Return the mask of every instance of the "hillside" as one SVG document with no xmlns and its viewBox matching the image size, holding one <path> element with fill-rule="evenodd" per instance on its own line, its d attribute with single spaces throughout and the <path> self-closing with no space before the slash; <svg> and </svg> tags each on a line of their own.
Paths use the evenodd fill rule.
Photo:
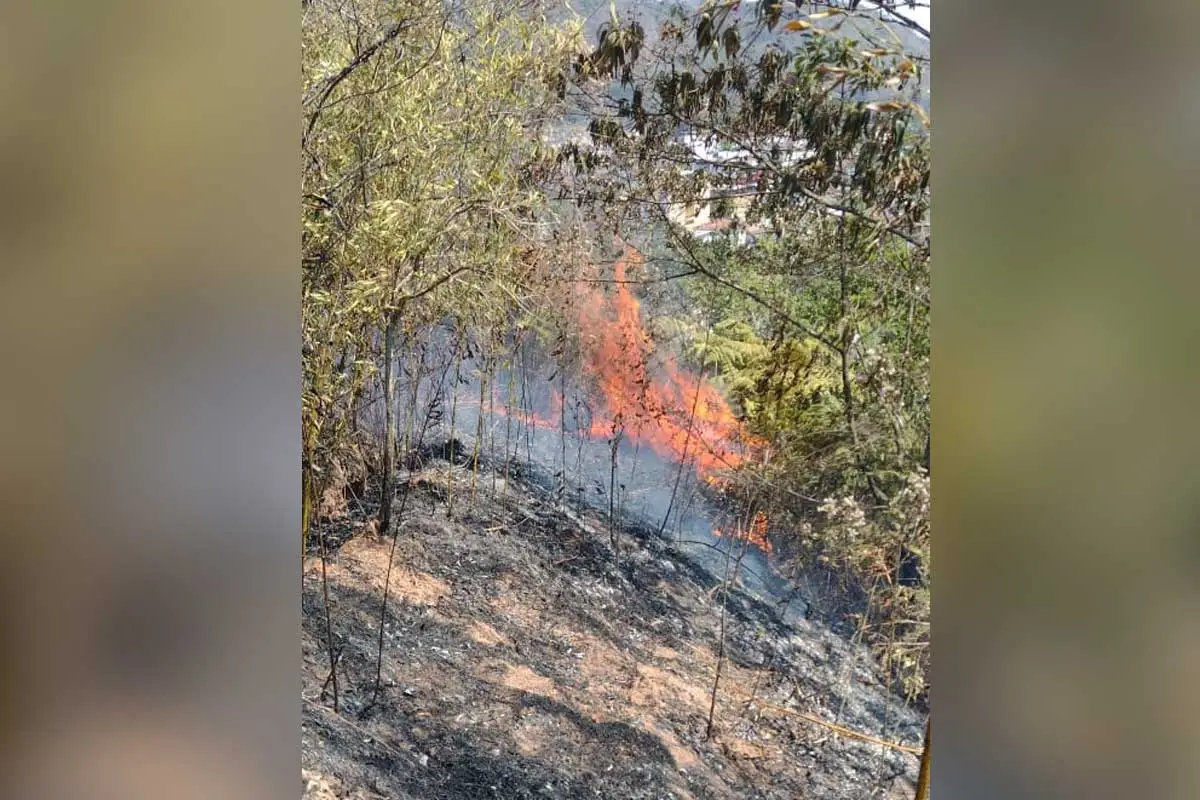
<svg viewBox="0 0 1200 800">
<path fill-rule="evenodd" d="M 769 41 L 698 28 L 635 60 L 639 31 L 624 27 L 585 57 L 576 33 L 541 14 L 554 0 L 316 0 L 304 5 L 302 346 L 303 764 L 308 798 L 779 798 L 873 798 L 917 796 L 918 756 L 928 756 L 931 570 L 929 508 L 929 130 L 906 103 L 862 104 L 866 92 L 909 91 L 916 66 L 892 55 L 827 41 L 793 26 L 799 58 L 754 56 Z M 709 188 L 746 190 L 772 230 L 746 246 L 694 241 L 662 221 L 664 206 L 722 205 Z M 706 147 L 735 145 L 754 159 L 713 178 L 681 135 L 707 132 Z M 547 148 L 547 139 L 576 122 L 588 140 Z M 651 105 L 612 103 L 612 76 Z M 654 16 L 667 5 L 623 3 L 616 10 Z"/>
<path fill-rule="evenodd" d="M 321 562 L 311 554 L 305 566 L 303 614 L 303 760 L 307 798 L 382 798 L 444 800 L 475 798 L 824 798 L 911 797 L 919 758 L 830 728 L 820 721 L 917 748 L 922 720 L 882 687 L 867 654 L 821 624 L 769 606 L 734 587 L 725 599 L 719 576 L 645 529 L 624 529 L 619 563 L 615 563 L 606 520 L 585 508 L 560 508 L 536 481 L 493 482 L 486 472 L 478 483 L 474 502 L 447 520 L 446 487 L 465 497 L 471 492 L 471 473 L 440 460 L 402 478 L 407 511 L 396 549 L 381 664 L 382 690 L 372 705 L 380 603 L 392 544 L 370 533 L 371 505 L 351 503 L 343 515 L 325 524 L 329 605 L 338 669 L 339 713 L 331 707 Z M 712 740 L 705 736 L 717 654 L 724 653 Z"/>
</svg>

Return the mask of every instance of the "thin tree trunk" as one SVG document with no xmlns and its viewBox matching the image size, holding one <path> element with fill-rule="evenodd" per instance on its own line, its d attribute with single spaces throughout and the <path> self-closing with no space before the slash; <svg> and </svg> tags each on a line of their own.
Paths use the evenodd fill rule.
<svg viewBox="0 0 1200 800">
<path fill-rule="evenodd" d="M 561 360 L 558 365 L 559 375 L 560 415 L 561 472 L 558 494 L 558 501 L 560 510 L 564 505 L 567 494 L 568 475 L 567 477 L 566 422 L 565 415 L 566 411 L 565 372 Z M 564 340 L 560 337 L 560 343 Z"/>
<path fill-rule="evenodd" d="M 635 478 L 640 450 L 640 441 L 635 438 L 629 475 L 625 486 L 630 487 L 636 486 Z M 620 490 L 618 497 L 617 514 L 618 518 L 624 518 L 624 514 L 625 504 L 628 498 L 628 490 L 620 484 L 617 485 Z"/>
<path fill-rule="evenodd" d="M 415 418 L 420 397 L 419 393 L 426 366 L 427 344 L 423 344 L 421 348 L 418 361 L 409 404 L 405 417 L 405 427 L 399 452 L 403 454 L 403 463 L 406 470 L 411 472 L 412 465 L 409 457 L 414 451 L 414 434 L 416 426 Z M 425 427 L 422 427 L 422 438 Z"/>
<path fill-rule="evenodd" d="M 685 464 L 687 460 L 689 447 L 700 393 L 704 379 L 704 371 L 702 367 L 697 378 L 696 388 L 690 413 L 688 425 L 686 431 L 683 449 L 677 471 L 674 485 L 665 515 L 659 529 L 659 537 L 663 536 L 672 512 Z M 711 330 L 705 335 L 704 346 L 706 350 Z"/>
<path fill-rule="evenodd" d="M 384 583 L 380 614 L 377 631 L 377 650 L 374 682 L 371 696 L 367 704 L 358 712 L 361 719 L 377 702 L 382 686 L 382 661 L 384 650 L 384 636 L 391 580 L 399 538 L 399 530 L 393 530 L 392 541 Z M 407 471 L 405 490 L 401 495 L 397 518 L 403 519 L 408 499 L 412 495 L 413 471 L 410 467 Z M 416 408 L 420 383 L 423 376 L 427 351 L 423 345 L 414 388 L 411 410 Z M 416 440 L 412 446 L 417 452 L 421 449 L 429 422 L 429 412 L 427 412 Z M 415 425 L 414 410 L 407 416 L 410 421 L 406 429 L 410 431 Z M 448 370 L 448 364 L 442 375 L 442 383 Z"/>
<path fill-rule="evenodd" d="M 349 407 L 349 429 L 354 436 L 358 435 L 360 431 L 359 419 L 360 415 L 361 403 L 363 391 L 361 384 L 352 391 Z"/>
<path fill-rule="evenodd" d="M 470 490 L 471 506 L 475 506 L 481 452 L 484 435 L 484 406 L 487 389 L 489 384 L 487 372 L 487 360 L 485 357 L 485 366 L 480 375 L 480 397 L 474 446 L 472 456 L 472 474 Z"/>
<path fill-rule="evenodd" d="M 528 388 L 528 361 L 526 348 L 521 347 L 521 406 L 524 426 L 526 455 L 526 473 L 530 472 L 532 468 L 532 454 L 533 416 L 534 412 L 532 399 L 529 395 Z"/>
<path fill-rule="evenodd" d="M 338 713 L 340 704 L 340 697 L 337 668 L 340 655 L 335 645 L 332 627 L 332 613 L 330 601 L 327 571 L 328 555 L 325 528 L 320 526 L 319 533 L 321 568 L 321 574 L 326 643 L 330 666 L 330 673 L 325 685 L 332 687 L 333 711 Z M 322 686 L 321 700 L 324 698 L 325 686 Z"/>
<path fill-rule="evenodd" d="M 308 553 L 308 536 L 311 522 L 312 510 L 312 482 L 307 457 L 302 462 L 302 560 Z"/>
<path fill-rule="evenodd" d="M 618 487 L 617 483 L 619 450 L 621 438 L 623 434 L 623 423 L 618 413 L 618 418 L 613 427 L 612 438 L 610 442 L 610 474 L 609 497 L 609 521 L 610 543 L 613 549 L 615 562 L 619 564 L 620 551 L 616 512 Z"/>
<path fill-rule="evenodd" d="M 394 481 L 396 442 L 396 384 L 394 371 L 396 329 L 400 320 L 400 311 L 390 312 L 385 332 L 384 357 L 384 382 L 385 426 L 382 465 L 382 485 L 380 497 L 379 524 L 379 535 L 390 533 L 392 522 L 392 504 L 395 490 Z"/>
<path fill-rule="evenodd" d="M 577 495 L 577 499 L 582 499 L 584 491 L 584 482 L 582 452 L 585 441 L 590 437 L 591 423 L 591 412 L 584 403 L 580 401 L 577 394 L 573 409 L 573 413 L 575 425 L 576 453 L 576 473 L 575 488 Z M 586 426 L 584 418 L 584 412 L 586 412 Z"/>
<path fill-rule="evenodd" d="M 498 472 L 495 457 L 495 445 L 496 433 L 495 410 L 496 374 L 500 367 L 499 356 L 494 356 L 490 367 L 489 382 L 491 389 L 488 395 L 488 406 L 489 440 L 488 455 L 491 466 L 491 490 L 493 498 L 496 497 Z M 497 351 L 502 342 L 495 342 Z"/>
<path fill-rule="evenodd" d="M 463 354 L 460 348 L 462 342 L 456 342 L 455 355 L 455 374 L 452 387 L 449 439 L 447 447 L 447 452 L 449 463 L 446 489 L 447 495 L 446 519 L 453 519 L 454 489 L 454 474 L 456 422 L 457 403 L 460 383 Z"/>
<path fill-rule="evenodd" d="M 507 495 L 510 478 L 511 459 L 515 457 L 515 453 L 510 454 L 512 431 L 512 421 L 516 359 L 515 350 L 508 362 L 508 372 L 506 384 L 505 413 L 504 475 L 504 494 Z M 521 430 L 518 425 L 518 438 Z M 519 439 L 517 446 L 519 452 Z"/>
<path fill-rule="evenodd" d="M 737 541 L 730 543 L 726 553 L 723 581 L 721 588 L 721 609 L 717 658 L 714 680 L 710 696 L 710 703 L 705 732 L 705 741 L 711 741 L 714 730 L 716 706 L 725 655 L 726 622 L 728 602 L 728 595 L 730 584 L 736 581 L 743 559 L 748 547 L 748 537 L 739 521 L 737 532 Z M 741 545 L 731 579 L 729 571 L 730 556 L 733 548 L 739 541 Z"/>
</svg>

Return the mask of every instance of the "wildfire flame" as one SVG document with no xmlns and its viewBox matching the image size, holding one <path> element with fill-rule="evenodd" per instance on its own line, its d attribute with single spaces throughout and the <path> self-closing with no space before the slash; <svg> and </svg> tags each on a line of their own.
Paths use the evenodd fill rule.
<svg viewBox="0 0 1200 800">
<path fill-rule="evenodd" d="M 737 532 L 733 533 L 734 538 L 743 539 L 758 547 L 767 553 L 771 553 L 773 548 L 768 536 L 769 519 L 765 513 L 759 511 L 753 518 L 749 526 L 743 530 L 739 524 Z M 715 527 L 713 533 L 718 537 L 725 538 L 732 534 Z"/>
<path fill-rule="evenodd" d="M 583 365 L 601 406 L 594 410 L 590 433 L 595 437 L 609 437 L 619 434 L 645 445 L 667 460 L 694 463 L 700 477 L 713 483 L 721 471 L 736 467 L 745 460 L 745 446 L 750 442 L 726 400 L 708 381 L 681 368 L 673 355 L 657 353 L 643 323 L 641 304 L 628 287 L 627 269 L 642 264 L 642 255 L 632 248 L 627 248 L 624 256 L 615 265 L 615 291 L 611 294 L 581 285 L 580 322 Z"/>
<path fill-rule="evenodd" d="M 626 278 L 630 267 L 640 267 L 644 257 L 635 249 L 625 244 L 623 257 L 615 263 L 612 293 L 581 281 L 576 287 L 582 368 L 594 400 L 587 434 L 592 438 L 613 441 L 616 437 L 645 446 L 667 461 L 694 464 L 698 477 L 716 487 L 723 483 L 722 473 L 745 463 L 749 448 L 762 444 L 749 436 L 723 396 L 710 382 L 680 366 L 673 355 L 657 351 L 644 324 L 641 303 L 630 289 Z M 504 412 L 533 426 L 555 430 L 565 424 L 563 396 L 554 388 L 549 415 L 511 410 Z M 742 535 L 749 542 L 770 553 L 767 516 L 759 512 Z M 730 535 L 716 530 L 717 537 Z"/>
</svg>

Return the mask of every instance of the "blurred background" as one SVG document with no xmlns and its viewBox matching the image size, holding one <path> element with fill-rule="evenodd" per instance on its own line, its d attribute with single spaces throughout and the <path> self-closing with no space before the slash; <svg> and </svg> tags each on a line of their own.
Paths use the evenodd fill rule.
<svg viewBox="0 0 1200 800">
<path fill-rule="evenodd" d="M 1189 41 L 1200 14 L 1193 3 L 955 3 L 939 7 L 938 84 L 932 104 L 939 117 L 934 175 L 935 262 L 934 537 L 944 577 L 935 600 L 934 706 L 939 721 L 933 783 L 950 797 L 1194 797 L 1198 792 L 1196 750 L 1200 732 L 1194 676 L 1200 666 L 1197 615 L 1197 421 L 1195 344 L 1197 153 L 1197 50 Z"/>
<path fill-rule="evenodd" d="M 9 366 L 0 421 L 0 479 L 5 537 L 4 766 L 5 797 L 260 797 L 296 795 L 298 742 L 298 574 L 294 543 L 299 526 L 297 141 L 299 36 L 294 5 L 220 2 L 191 6 L 133 2 L 5 3 L 0 26 L 0 347 Z"/>
</svg>

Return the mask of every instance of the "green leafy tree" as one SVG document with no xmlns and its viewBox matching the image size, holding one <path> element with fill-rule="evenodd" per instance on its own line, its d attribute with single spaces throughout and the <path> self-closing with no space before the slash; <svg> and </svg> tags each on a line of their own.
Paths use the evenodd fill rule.
<svg viewBox="0 0 1200 800">
<path fill-rule="evenodd" d="M 356 401 L 368 380 L 382 369 L 386 411 L 382 456 L 381 529 L 389 529 L 397 423 L 393 367 L 402 339 L 451 314 L 464 326 L 487 329 L 519 302 L 530 275 L 529 248 L 539 241 L 545 196 L 531 174 L 543 153 L 538 130 L 559 103 L 554 87 L 566 55 L 576 46 L 577 31 L 548 25 L 532 4 L 513 0 L 404 0 L 314 0 L 304 6 L 303 244 L 304 426 L 305 504 L 309 510 L 355 442 Z"/>
<path fill-rule="evenodd" d="M 778 529 L 799 532 L 782 544 L 848 575 L 870 601 L 863 627 L 912 695 L 921 694 L 928 659 L 928 511 L 918 499 L 928 481 L 930 249 L 928 228 L 931 120 L 926 109 L 928 58 L 913 45 L 915 26 L 890 7 L 769 2 L 707 2 L 697 9 L 676 8 L 647 31 L 639 15 L 610 14 L 592 51 L 576 59 L 570 97 L 590 114 L 590 141 L 565 147 L 561 159 L 581 176 L 576 194 L 636 232 L 661 261 L 658 277 L 678 279 L 697 314 L 658 323 L 661 330 L 690 331 L 692 358 L 715 369 L 754 433 L 769 442 L 762 459 L 742 469 L 743 491 L 767 503 Z M 703 242 L 696 237 L 695 218 L 721 221 L 726 234 Z"/>
</svg>

